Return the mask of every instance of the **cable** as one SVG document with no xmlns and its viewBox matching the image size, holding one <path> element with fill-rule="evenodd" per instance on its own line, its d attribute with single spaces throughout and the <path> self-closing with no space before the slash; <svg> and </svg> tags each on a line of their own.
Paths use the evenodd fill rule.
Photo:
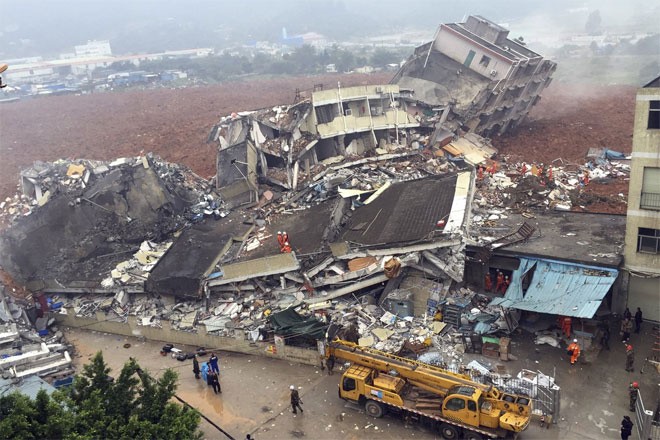
<svg viewBox="0 0 660 440">
<path fill-rule="evenodd" d="M 237 440 L 210 419 L 202 413 L 195 407 L 194 407 L 181 398 L 176 394 L 174 394 L 174 398 L 176 399 L 184 405 L 194 411 L 198 414 L 205 420 L 219 431 L 225 435 L 228 439 L 233 440 Z"/>
</svg>

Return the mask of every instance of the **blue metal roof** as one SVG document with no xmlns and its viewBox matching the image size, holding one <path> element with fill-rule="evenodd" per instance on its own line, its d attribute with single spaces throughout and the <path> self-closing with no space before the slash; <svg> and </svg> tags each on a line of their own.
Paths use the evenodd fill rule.
<svg viewBox="0 0 660 440">
<path fill-rule="evenodd" d="M 0 396 L 6 395 L 16 391 L 29 397 L 34 400 L 41 389 L 44 389 L 48 394 L 52 394 L 56 389 L 51 385 L 39 377 L 37 376 L 28 376 L 21 379 L 4 379 L 0 378 Z"/>
<path fill-rule="evenodd" d="M 541 313 L 583 318 L 592 318 L 618 275 L 618 271 L 613 269 L 573 264 L 548 260 L 541 260 L 521 258 L 521 263 L 518 269 L 512 273 L 511 283 L 504 298 L 495 299 L 490 305 L 496 305 Z M 522 289 L 522 280 L 528 271 L 533 271 L 533 276 L 530 284 L 525 293 Z"/>
</svg>

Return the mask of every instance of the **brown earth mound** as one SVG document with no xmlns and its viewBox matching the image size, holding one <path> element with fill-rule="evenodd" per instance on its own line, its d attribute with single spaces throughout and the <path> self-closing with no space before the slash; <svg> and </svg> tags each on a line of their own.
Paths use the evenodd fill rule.
<svg viewBox="0 0 660 440">
<path fill-rule="evenodd" d="M 309 92 L 318 83 L 327 88 L 336 87 L 338 80 L 344 86 L 383 83 L 390 79 L 390 74 L 372 75 L 335 75 L 257 80 L 183 89 L 165 89 L 40 98 L 0 106 L 0 200 L 16 194 L 19 171 L 37 160 L 52 161 L 61 158 L 85 158 L 103 160 L 152 152 L 171 162 L 182 163 L 206 179 L 214 174 L 216 145 L 205 143 L 210 129 L 221 117 L 235 111 L 249 110 L 293 102 L 296 89 Z M 494 146 L 511 159 L 549 163 L 559 157 L 566 163 L 584 163 L 589 147 L 608 148 L 626 153 L 631 152 L 635 88 L 626 86 L 575 86 L 553 83 L 525 122 L 515 133 L 493 140 Z M 625 212 L 625 205 L 616 194 L 627 191 L 627 183 L 613 182 L 607 185 L 592 185 L 588 190 L 609 198 L 591 207 L 605 212 Z M 618 203 L 609 203 L 613 194 Z"/>
</svg>

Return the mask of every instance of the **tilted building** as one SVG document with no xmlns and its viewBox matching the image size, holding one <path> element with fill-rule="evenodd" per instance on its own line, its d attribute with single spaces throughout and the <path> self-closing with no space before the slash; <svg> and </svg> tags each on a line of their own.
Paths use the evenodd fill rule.
<svg viewBox="0 0 660 440">
<path fill-rule="evenodd" d="M 503 133 L 519 124 L 539 100 L 541 91 L 550 84 L 552 74 L 556 68 L 556 63 L 545 59 L 539 54 L 527 48 L 521 38 L 514 40 L 508 38 L 508 30 L 480 16 L 470 16 L 465 23 L 441 24 L 432 41 L 419 47 L 390 82 L 399 85 L 402 90 L 414 90 L 414 100 L 431 107 L 437 111 L 442 111 L 442 123 L 455 121 L 453 126 L 487 136 Z"/>
<path fill-rule="evenodd" d="M 625 267 L 629 271 L 628 306 L 634 312 L 638 306 L 643 310 L 645 319 L 660 321 L 660 76 L 639 89 L 636 96 L 632 160 L 628 199 L 627 222 L 625 245 Z"/>
</svg>

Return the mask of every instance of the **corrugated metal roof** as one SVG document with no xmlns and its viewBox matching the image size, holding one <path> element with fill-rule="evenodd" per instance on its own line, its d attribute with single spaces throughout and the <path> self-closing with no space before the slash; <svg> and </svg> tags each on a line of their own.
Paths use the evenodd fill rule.
<svg viewBox="0 0 660 440">
<path fill-rule="evenodd" d="M 592 318 L 618 275 L 618 270 L 551 261 L 521 258 L 521 264 L 519 269 L 513 272 L 511 283 L 504 298 L 494 300 L 491 304 L 535 312 L 583 318 Z M 526 292 L 522 296 L 521 282 L 523 275 L 529 271 L 533 271 L 532 280 Z"/>
</svg>

